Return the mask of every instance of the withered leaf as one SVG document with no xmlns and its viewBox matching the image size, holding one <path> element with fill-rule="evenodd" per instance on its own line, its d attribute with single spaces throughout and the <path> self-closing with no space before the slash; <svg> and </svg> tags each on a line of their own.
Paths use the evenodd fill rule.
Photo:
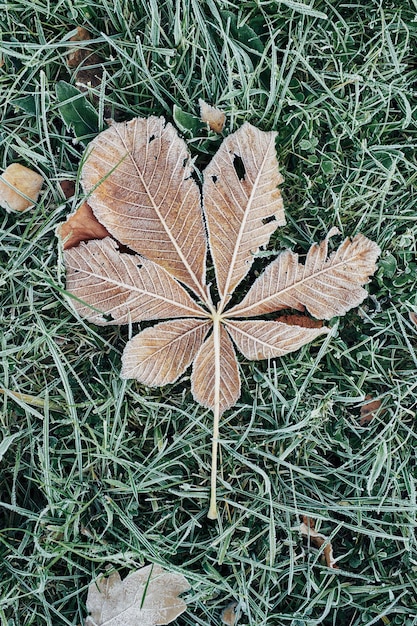
<svg viewBox="0 0 417 626">
<path fill-rule="evenodd" d="M 6 209 L 6 211 L 23 211 L 33 206 L 37 201 L 43 182 L 43 177 L 37 173 L 30 169 L 17 163 L 13 163 L 7 167 L 0 177 L 0 206 Z"/>
<path fill-rule="evenodd" d="M 177 596 L 191 588 L 183 575 L 168 572 L 156 565 L 150 565 L 130 574 L 122 581 L 118 573 L 114 572 L 108 577 L 102 576 L 96 581 L 90 584 L 86 604 L 90 615 L 86 620 L 86 626 L 156 626 L 169 624 L 186 610 L 186 602 Z"/>
<path fill-rule="evenodd" d="M 83 202 L 77 210 L 66 219 L 68 220 L 58 226 L 57 232 L 63 241 L 63 249 L 66 250 L 78 245 L 81 241 L 87 241 L 93 239 L 102 239 L 110 235 L 106 228 L 95 218 L 91 208 L 87 202 Z"/>
<path fill-rule="evenodd" d="M 162 118 L 151 117 L 114 124 L 90 143 L 82 171 L 82 183 L 95 216 L 113 237 L 85 243 L 65 251 L 68 291 L 74 295 L 73 304 L 79 314 L 99 324 L 122 324 L 147 320 L 182 318 L 171 322 L 163 322 L 136 335 L 125 347 L 122 375 L 152 386 L 175 382 L 193 362 L 191 385 L 194 399 L 214 412 L 214 456 L 217 444 L 219 419 L 224 411 L 235 404 L 240 394 L 240 378 L 234 345 L 247 359 L 264 359 L 282 356 L 329 332 L 328 328 L 300 314 L 275 320 L 249 319 L 289 308 L 304 311 L 321 320 L 345 313 L 362 302 L 367 293 L 363 286 L 374 272 L 379 250 L 377 245 L 358 233 L 353 240 L 345 239 L 338 249 L 328 257 L 328 238 L 337 232 L 333 228 L 324 242 L 311 246 L 304 264 L 300 263 L 295 252 L 285 251 L 265 269 L 240 303 L 228 308 L 233 293 L 249 272 L 256 252 L 267 244 L 276 227 L 285 223 L 282 199 L 278 186 L 283 180 L 279 172 L 275 149 L 276 133 L 261 131 L 247 123 L 225 139 L 204 172 L 202 197 L 193 176 L 193 166 L 186 144 Z M 209 248 L 217 284 L 210 288 L 205 281 L 206 258 Z M 212 481 L 212 501 L 208 517 L 217 517 Z M 120 245 L 129 247 L 130 253 L 121 250 Z M 203 212 L 208 232 L 206 237 Z"/>
<path fill-rule="evenodd" d="M 199 99 L 200 113 L 201 120 L 206 123 L 207 123 L 210 129 L 217 133 L 221 133 L 225 125 L 226 117 L 225 113 L 217 108 L 210 105 L 201 99 Z"/>
<path fill-rule="evenodd" d="M 365 397 L 366 403 L 361 406 L 360 411 L 360 425 L 365 425 L 371 422 L 375 416 L 375 413 L 378 411 L 382 404 L 381 400 L 375 399 L 370 395 L 368 393 Z"/>
<path fill-rule="evenodd" d="M 300 532 L 304 537 L 308 538 L 315 547 L 319 549 L 325 544 L 323 551 L 327 566 L 334 569 L 338 569 L 336 563 L 333 553 L 333 548 L 327 537 L 323 534 L 316 531 L 314 519 L 307 516 L 303 516 L 303 520 L 300 526 Z"/>
<path fill-rule="evenodd" d="M 100 84 L 103 70 L 100 64 L 102 60 L 87 43 L 92 40 L 92 34 L 83 27 L 78 26 L 75 34 L 68 41 L 75 43 L 79 42 L 83 44 L 78 46 L 72 45 L 68 47 L 67 66 L 75 71 L 77 86 L 84 88 L 88 86 L 96 87 Z"/>
</svg>

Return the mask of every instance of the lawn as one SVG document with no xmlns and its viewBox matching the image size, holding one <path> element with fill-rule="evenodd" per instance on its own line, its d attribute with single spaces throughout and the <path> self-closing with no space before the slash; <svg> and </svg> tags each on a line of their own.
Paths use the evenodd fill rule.
<svg viewBox="0 0 417 626">
<path fill-rule="evenodd" d="M 42 174 L 45 180 L 37 206 L 19 214 L 0 209 L 0 611 L 1 625 L 83 625 L 88 584 L 105 570 L 115 568 L 122 576 L 152 562 L 186 577 L 191 587 L 185 596 L 188 610 L 174 622 L 180 626 L 222 624 L 221 611 L 233 601 L 239 604 L 238 626 L 329 626 L 417 626 L 416 369 L 416 313 L 417 191 L 417 4 L 407 0 L 351 2 L 272 0 L 140 0 L 85 2 L 78 0 L 0 2 L 0 167 L 17 162 Z M 189 370 L 176 384 L 154 389 L 120 377 L 121 353 L 133 330 L 127 326 L 98 327 L 76 315 L 65 292 L 65 268 L 55 228 L 83 201 L 78 172 L 86 144 L 113 119 L 120 121 L 160 114 L 179 128 L 200 170 L 207 165 L 223 139 L 198 123 L 200 97 L 226 113 L 225 137 L 246 122 L 279 135 L 276 143 L 287 224 L 278 229 L 254 265 L 257 272 L 286 247 L 304 256 L 313 242 L 321 241 L 334 225 L 341 231 L 333 246 L 360 232 L 382 248 L 377 272 L 368 285 L 369 298 L 341 318 L 332 320 L 332 334 L 280 359 L 253 362 L 239 356 L 242 392 L 238 403 L 222 417 L 218 488 L 219 520 L 207 520 L 210 485 L 212 414 L 192 400 Z M 85 49 L 85 42 L 69 42 L 80 25 L 91 34 L 82 73 L 68 58 L 69 51 Z M 306 516 L 327 539 L 320 547 L 299 528 Z M 366 420 L 363 415 L 369 396 L 381 404 Z M 66 199 L 61 182 L 73 181 L 77 193 Z M 329 567 L 324 555 L 330 542 L 337 568 Z"/>
</svg>

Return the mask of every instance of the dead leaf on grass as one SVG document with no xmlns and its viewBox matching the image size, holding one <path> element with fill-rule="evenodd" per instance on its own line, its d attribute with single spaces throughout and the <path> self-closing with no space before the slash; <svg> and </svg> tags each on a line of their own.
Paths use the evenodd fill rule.
<svg viewBox="0 0 417 626">
<path fill-rule="evenodd" d="M 200 113 L 200 117 L 203 122 L 207 123 L 210 129 L 217 133 L 222 133 L 225 124 L 226 118 L 225 113 L 219 109 L 208 104 L 201 99 L 199 99 Z"/>
<path fill-rule="evenodd" d="M 186 604 L 179 596 L 191 587 L 182 575 L 168 572 L 156 565 L 150 565 L 128 575 L 123 581 L 117 572 L 113 572 L 109 577 L 102 576 L 96 581 L 90 584 L 86 604 L 89 615 L 86 620 L 86 626 L 156 626 L 169 624 L 187 609 Z"/>
<path fill-rule="evenodd" d="M 127 343 L 122 359 L 122 376 L 153 386 L 175 382 L 193 361 L 191 380 L 194 399 L 214 412 L 211 502 L 208 516 L 213 519 L 217 516 L 215 499 L 216 465 L 220 415 L 237 402 L 240 394 L 240 379 L 235 347 L 248 359 L 268 359 L 283 356 L 329 332 L 329 328 L 308 320 L 262 320 L 259 316 L 290 308 L 327 320 L 359 305 L 368 294 L 363 287 L 375 270 L 379 247 L 360 233 L 352 239 L 345 239 L 336 251 L 328 255 L 328 240 L 337 232 L 333 228 L 324 242 L 311 246 L 303 265 L 294 251 L 284 251 L 261 274 L 240 303 L 229 306 L 233 293 L 247 275 L 259 249 L 265 247 L 276 228 L 285 223 L 282 199 L 278 186 L 283 180 L 279 172 L 275 149 L 276 133 L 261 131 L 247 123 L 225 139 L 205 170 L 202 196 L 193 176 L 193 165 L 186 144 L 163 118 L 150 117 L 114 124 L 90 143 L 82 171 L 82 183 L 95 216 L 115 239 L 92 240 L 65 251 L 67 290 L 75 296 L 72 302 L 79 314 L 98 324 L 123 324 L 148 320 L 168 320 L 140 332 Z M 206 260 L 209 248 L 217 284 L 211 287 L 206 284 Z M 116 241 L 129 249 L 132 253 L 123 252 Z"/>
<path fill-rule="evenodd" d="M 100 65 L 102 60 L 87 43 L 93 39 L 92 35 L 84 27 L 78 26 L 76 34 L 69 39 L 70 42 L 85 42 L 85 45 L 73 46 L 68 46 L 67 63 L 68 67 L 75 71 L 76 82 L 77 86 L 85 89 L 89 86 L 96 87 L 100 84 L 103 72 L 103 68 Z"/>
<path fill-rule="evenodd" d="M 373 399 L 373 397 L 369 394 L 365 396 L 366 403 L 361 406 L 360 411 L 360 425 L 366 425 L 371 422 L 375 415 L 375 414 L 381 406 L 382 402 L 378 399 Z"/>
<path fill-rule="evenodd" d="M 82 241 L 87 241 L 93 239 L 99 240 L 109 236 L 110 234 L 107 230 L 95 217 L 90 206 L 84 201 L 83 204 L 72 214 L 68 217 L 66 222 L 60 224 L 57 229 L 57 233 L 61 238 L 63 242 L 63 249 L 65 250 L 76 246 Z"/>
<path fill-rule="evenodd" d="M 325 544 L 323 551 L 327 566 L 330 568 L 338 569 L 334 558 L 332 545 L 326 536 L 316 531 L 314 519 L 307 516 L 303 516 L 303 521 L 300 525 L 300 532 L 304 537 L 308 538 L 315 547 L 319 549 Z"/>
<path fill-rule="evenodd" d="M 37 201 L 43 182 L 43 177 L 36 172 L 28 168 L 17 163 L 13 163 L 7 167 L 0 177 L 0 206 L 6 209 L 6 211 L 23 211 L 33 206 Z"/>
</svg>

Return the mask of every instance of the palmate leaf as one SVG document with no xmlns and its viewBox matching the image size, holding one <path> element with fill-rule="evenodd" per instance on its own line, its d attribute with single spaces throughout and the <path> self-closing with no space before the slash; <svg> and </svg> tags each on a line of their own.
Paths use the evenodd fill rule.
<svg viewBox="0 0 417 626">
<path fill-rule="evenodd" d="M 367 293 L 362 287 L 374 272 L 379 247 L 361 235 L 346 240 L 328 258 L 328 239 L 312 246 L 303 265 L 292 251 L 285 251 L 266 268 L 240 303 L 227 310 L 231 296 L 250 269 L 256 251 L 267 244 L 273 231 L 285 222 L 279 185 L 282 181 L 276 157 L 274 132 L 263 132 L 248 124 L 226 138 L 204 173 L 202 203 L 199 190 L 191 175 L 192 169 L 186 144 L 162 118 L 148 118 L 113 125 L 91 142 L 82 174 L 82 181 L 95 216 L 115 239 L 108 237 L 100 241 L 89 241 L 66 251 L 67 287 L 79 314 L 98 324 L 121 324 L 151 320 L 168 320 L 141 331 L 127 343 L 122 359 L 122 377 L 136 379 L 149 387 L 174 383 L 192 363 L 191 388 L 196 401 L 212 410 L 214 414 L 211 500 L 209 518 L 217 517 L 215 488 L 219 421 L 222 413 L 236 403 L 240 394 L 240 379 L 235 347 L 247 358 L 253 360 L 280 357 L 330 331 L 305 316 L 283 316 L 280 321 L 251 319 L 288 308 L 308 313 L 321 320 L 345 313 L 362 302 Z M 217 291 L 205 285 L 205 266 L 208 247 L 214 265 Z M 204 212 L 208 233 L 206 238 L 203 220 Z M 187 289 L 198 297 L 195 302 Z"/>
</svg>

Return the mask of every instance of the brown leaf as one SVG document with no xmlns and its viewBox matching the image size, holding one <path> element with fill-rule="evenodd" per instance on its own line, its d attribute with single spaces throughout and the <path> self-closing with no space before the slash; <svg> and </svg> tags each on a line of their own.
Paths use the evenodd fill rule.
<svg viewBox="0 0 417 626">
<path fill-rule="evenodd" d="M 309 343 L 322 334 L 326 334 L 330 331 L 327 327 L 314 328 L 310 328 L 294 325 L 290 325 L 277 321 L 249 320 L 247 321 L 225 321 L 226 328 L 241 353 L 247 358 L 251 360 L 259 360 L 283 356 L 285 354 L 297 350 L 305 344 Z"/>
<path fill-rule="evenodd" d="M 237 623 L 240 616 L 240 605 L 236 602 L 231 602 L 222 612 L 221 617 L 223 625 L 224 624 L 227 626 L 235 626 Z"/>
<path fill-rule="evenodd" d="M 279 172 L 275 149 L 276 132 L 262 132 L 246 122 L 239 130 L 226 138 L 204 172 L 204 184 L 203 189 L 204 207 L 209 234 L 209 242 L 215 268 L 217 285 L 222 301 L 223 307 L 236 287 L 249 271 L 257 251 L 268 243 L 271 234 L 281 225 L 285 224 L 285 219 L 281 194 L 277 187 L 283 179 Z M 240 166 L 244 172 L 238 171 Z"/>
<path fill-rule="evenodd" d="M 102 239 L 109 236 L 109 232 L 95 217 L 90 206 L 85 201 L 73 214 L 68 217 L 66 222 L 58 225 L 57 233 L 63 242 L 63 249 L 66 250 L 76 246 L 81 242 L 93 239 Z"/>
<path fill-rule="evenodd" d="M 372 421 L 375 416 L 375 414 L 381 406 L 382 402 L 378 399 L 373 399 L 373 397 L 369 394 L 365 396 L 366 403 L 361 406 L 360 411 L 360 425 L 365 425 Z"/>
<path fill-rule="evenodd" d="M 205 311 L 199 307 L 180 284 L 167 272 L 157 265 L 142 257 L 119 252 L 117 243 L 111 237 L 100 241 L 94 240 L 66 251 L 64 255 L 67 272 L 67 290 L 77 298 L 71 302 L 80 315 L 99 325 L 122 324 L 147 320 L 183 317 L 207 317 Z"/>
<path fill-rule="evenodd" d="M 210 129 L 217 133 L 221 133 L 224 127 L 226 119 L 226 116 L 224 112 L 208 104 L 201 99 L 199 99 L 200 113 L 201 120 L 206 123 L 207 123 Z"/>
<path fill-rule="evenodd" d="M 190 588 L 189 584 L 182 575 L 167 572 L 157 565 L 150 565 L 128 575 L 125 579 L 121 580 L 120 576 L 116 571 L 107 577 L 102 576 L 96 581 L 90 584 L 86 604 L 89 615 L 86 620 L 86 626 L 156 626 L 169 624 L 186 610 L 186 602 L 177 596 Z"/>
<path fill-rule="evenodd" d="M 128 247 L 160 265 L 199 295 L 204 295 L 206 248 L 206 242 L 201 211 L 199 189 L 191 176 L 192 170 L 190 158 L 185 142 L 179 138 L 172 124 L 165 124 L 163 118 L 151 117 L 147 119 L 135 119 L 127 123 L 116 123 L 100 134 L 89 145 L 89 153 L 82 171 L 82 182 L 96 216 L 116 239 Z"/>
<path fill-rule="evenodd" d="M 240 379 L 237 362 L 233 346 L 224 327 L 219 326 L 219 339 L 215 342 L 214 333 L 211 334 L 202 346 L 194 362 L 191 381 L 192 385 L 192 392 L 195 399 L 200 404 L 213 410 L 218 406 L 220 416 L 226 410 L 234 405 L 240 396 Z M 216 390 L 220 396 L 217 402 L 216 396 Z"/>
<path fill-rule="evenodd" d="M 319 245 L 315 244 L 310 248 L 304 265 L 298 263 L 298 255 L 287 250 L 270 264 L 256 281 L 242 302 L 228 312 L 228 317 L 252 317 L 276 311 L 285 308 L 294 308 L 301 311 L 305 307 L 315 318 L 328 320 L 337 315 L 342 315 L 352 308 L 359 305 L 368 294 L 362 287 L 376 270 L 376 261 L 381 249 L 374 243 L 358 233 L 353 240 L 346 239 L 334 253 L 327 259 L 327 239 Z"/>
<path fill-rule="evenodd" d="M 43 177 L 32 170 L 17 163 L 13 163 L 7 167 L 0 178 L 0 206 L 6 209 L 6 211 L 23 211 L 33 206 L 37 201 L 43 182 Z"/>
<path fill-rule="evenodd" d="M 122 377 L 127 379 L 134 378 L 149 386 L 161 386 L 175 382 L 193 361 L 202 345 L 205 337 L 210 328 L 209 322 L 192 319 L 182 319 L 180 320 L 160 323 L 153 327 L 145 329 L 128 342 L 125 348 L 122 359 Z"/>
<path fill-rule="evenodd" d="M 248 124 L 226 138 L 204 173 L 203 198 L 194 180 L 190 154 L 172 126 L 160 118 L 151 117 L 113 125 L 91 142 L 82 171 L 82 182 L 95 216 L 118 242 L 130 249 L 126 252 L 111 238 L 85 243 L 65 251 L 68 291 L 74 295 L 73 304 L 79 314 L 98 324 L 125 323 L 146 320 L 171 320 L 143 330 L 127 344 L 122 360 L 124 377 L 132 377 L 151 387 L 174 382 L 193 363 L 191 386 L 196 401 L 214 411 L 212 490 L 209 518 L 216 518 L 215 493 L 216 454 L 220 415 L 237 402 L 240 394 L 239 368 L 231 338 L 247 359 L 275 358 L 297 349 L 330 330 L 304 316 L 283 316 L 276 320 L 244 320 L 290 307 L 326 320 L 361 303 L 368 293 L 362 288 L 374 270 L 379 247 L 361 235 L 345 242 L 327 259 L 328 239 L 311 247 L 303 266 L 295 253 L 284 251 L 258 278 L 242 302 L 227 311 L 227 305 L 236 287 L 248 273 L 257 250 L 268 243 L 271 233 L 285 222 L 279 185 L 282 181 L 275 153 L 276 132 L 263 132 Z M 208 247 L 213 261 L 219 301 L 213 303 L 209 285 L 205 285 L 205 268 Z M 208 228 L 208 243 L 203 222 L 204 211 Z M 194 301 L 186 288 L 198 298 Z"/>
<path fill-rule="evenodd" d="M 313 519 L 307 516 L 303 516 L 303 521 L 300 526 L 300 531 L 302 535 L 308 538 L 315 547 L 319 549 L 326 543 L 323 552 L 328 568 L 338 569 L 333 554 L 332 544 L 328 541 L 328 537 L 320 533 L 315 530 L 315 524 Z"/>
<path fill-rule="evenodd" d="M 414 312 L 410 311 L 409 314 L 409 318 L 411 322 L 417 326 L 417 314 Z"/>
<path fill-rule="evenodd" d="M 100 84 L 104 68 L 100 67 L 101 59 L 90 47 L 84 46 L 70 46 L 68 49 L 67 63 L 68 67 L 75 70 L 77 85 L 82 87 L 90 85 L 96 87 Z M 92 36 L 84 27 L 78 26 L 76 34 L 69 39 L 70 42 L 87 42 L 91 40 Z"/>
</svg>

